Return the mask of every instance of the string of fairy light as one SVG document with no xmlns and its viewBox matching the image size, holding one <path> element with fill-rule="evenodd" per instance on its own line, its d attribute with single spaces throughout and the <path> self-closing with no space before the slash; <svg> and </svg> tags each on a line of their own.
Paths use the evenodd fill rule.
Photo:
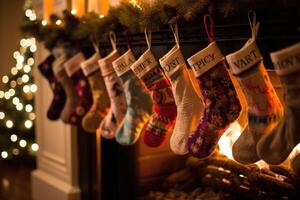
<svg viewBox="0 0 300 200">
<path fill-rule="evenodd" d="M 26 129 L 31 129 L 33 125 L 33 121 L 35 120 L 36 116 L 33 110 L 33 105 L 23 103 L 16 95 L 15 89 L 17 85 L 22 86 L 22 91 L 26 95 L 30 95 L 34 94 L 37 90 L 37 86 L 33 83 L 34 84 L 27 84 L 31 81 L 31 77 L 29 75 L 35 62 L 33 57 L 26 58 L 25 54 L 28 50 L 32 53 L 36 52 L 37 48 L 35 38 L 24 38 L 20 40 L 20 49 L 14 52 L 13 56 L 16 61 L 16 66 L 12 67 L 10 71 L 11 75 L 15 76 L 19 73 L 23 72 L 24 74 L 15 80 L 10 80 L 9 76 L 2 76 L 2 82 L 9 85 L 11 87 L 6 91 L 0 90 L 0 99 L 10 100 L 15 107 L 17 112 L 24 112 L 24 109 L 27 114 L 27 118 L 23 124 Z M 16 134 L 11 134 L 10 137 L 11 142 L 18 143 L 19 148 L 28 148 L 28 150 L 34 152 L 38 151 L 39 147 L 38 143 L 30 143 Z M 5 126 L 9 129 L 12 129 L 16 123 L 11 119 L 9 119 L 8 115 L 4 111 L 0 111 L 0 120 L 4 122 Z M 1 158 L 6 159 L 10 156 L 18 156 L 21 150 L 17 148 L 13 148 L 11 151 L 5 150 L 1 152 Z M 36 20 L 36 15 L 34 11 L 30 9 L 25 9 L 25 16 L 29 18 L 29 20 L 34 21 Z"/>
</svg>

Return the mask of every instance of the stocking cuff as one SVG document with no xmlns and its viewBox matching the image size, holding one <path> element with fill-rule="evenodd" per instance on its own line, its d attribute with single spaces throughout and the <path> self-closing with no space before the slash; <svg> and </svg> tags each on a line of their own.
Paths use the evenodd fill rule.
<svg viewBox="0 0 300 200">
<path fill-rule="evenodd" d="M 99 64 L 102 76 L 106 76 L 114 72 L 114 70 L 112 66 L 112 62 L 118 58 L 119 56 L 119 54 L 117 50 L 113 50 L 110 54 L 103 58 L 99 60 L 98 59 L 98 64 Z"/>
<path fill-rule="evenodd" d="M 85 76 L 87 76 L 91 74 L 97 70 L 99 70 L 99 66 L 97 61 L 101 58 L 98 52 L 95 53 L 95 54 L 88 59 L 84 61 L 81 63 L 80 64 L 81 67 Z"/>
<path fill-rule="evenodd" d="M 275 68 L 278 75 L 287 75 L 296 71 L 299 71 L 300 69 L 300 42 L 281 50 L 274 52 L 270 53 L 271 58 Z"/>
<path fill-rule="evenodd" d="M 159 60 L 160 63 L 165 73 L 168 77 L 170 77 L 184 65 L 185 65 L 185 61 L 183 56 L 181 52 L 179 47 L 176 45 L 164 56 Z"/>
<path fill-rule="evenodd" d="M 224 58 L 224 57 L 217 45 L 216 42 L 212 42 L 204 49 L 195 54 L 187 60 L 193 71 L 196 77 L 198 77 L 200 76 L 212 68 Z"/>
<path fill-rule="evenodd" d="M 130 66 L 136 61 L 134 56 L 130 48 L 129 50 L 117 59 L 112 63 L 114 69 L 116 73 L 119 77 L 123 75 L 125 73 L 130 70 Z"/>
<path fill-rule="evenodd" d="M 76 54 L 76 55 L 72 57 L 64 63 L 64 65 L 67 75 L 70 77 L 77 71 L 80 69 L 80 63 L 84 61 L 84 55 L 80 52 Z"/>
<path fill-rule="evenodd" d="M 262 60 L 262 56 L 257 46 L 256 42 L 254 38 L 250 38 L 246 43 L 239 51 L 233 53 L 226 56 L 226 59 L 233 72 L 233 74 L 237 75 L 245 71 L 250 68 L 255 64 Z"/>
<path fill-rule="evenodd" d="M 60 71 L 64 69 L 64 65 L 63 64 L 66 60 L 66 56 L 64 55 L 62 55 L 53 62 L 53 71 L 54 75 L 58 74 Z"/>
<path fill-rule="evenodd" d="M 141 79 L 145 74 L 158 65 L 158 63 L 157 61 L 150 50 L 151 49 L 149 49 L 145 51 L 136 62 L 131 65 L 130 67 L 137 76 L 137 77 Z"/>
</svg>

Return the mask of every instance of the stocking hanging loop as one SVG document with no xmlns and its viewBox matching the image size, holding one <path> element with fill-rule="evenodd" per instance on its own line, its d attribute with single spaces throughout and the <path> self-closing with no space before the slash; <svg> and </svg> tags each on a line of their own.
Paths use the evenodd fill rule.
<svg viewBox="0 0 300 200">
<path fill-rule="evenodd" d="M 176 43 L 176 44 L 179 48 L 180 45 L 179 40 L 179 36 L 178 27 L 177 23 L 173 24 L 170 24 L 171 29 L 173 33 Z"/>
<path fill-rule="evenodd" d="M 258 33 L 259 25 L 260 23 L 256 21 L 256 12 L 252 10 L 251 9 L 248 13 L 248 18 L 250 26 L 252 33 L 252 38 L 256 38 Z"/>
<path fill-rule="evenodd" d="M 96 53 L 100 54 L 100 49 L 99 48 L 98 41 L 97 40 L 93 40 L 91 37 L 92 44 Z"/>
<path fill-rule="evenodd" d="M 109 37 L 113 50 L 114 50 L 118 49 L 116 47 L 116 36 L 114 32 L 112 31 L 109 32 Z"/>
<path fill-rule="evenodd" d="M 212 18 L 210 14 L 206 14 L 203 19 L 204 22 L 204 26 L 208 37 L 210 42 L 213 42 L 214 40 L 214 23 Z M 209 20 L 209 26 L 207 21 L 207 20 Z"/>
<path fill-rule="evenodd" d="M 94 48 L 95 52 L 99 53 L 100 51 L 98 45 L 96 43 L 92 42 L 92 44 Z"/>
<path fill-rule="evenodd" d="M 149 49 L 151 48 L 151 43 L 152 35 L 152 31 L 151 30 L 147 30 L 147 28 L 144 29 L 146 30 L 144 30 L 146 42 Z"/>
</svg>

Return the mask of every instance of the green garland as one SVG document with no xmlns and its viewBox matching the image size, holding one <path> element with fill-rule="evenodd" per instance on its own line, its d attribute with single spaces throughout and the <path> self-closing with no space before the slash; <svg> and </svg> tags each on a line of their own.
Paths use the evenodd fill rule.
<svg viewBox="0 0 300 200">
<path fill-rule="evenodd" d="M 226 16 L 232 14 L 235 10 L 239 10 L 238 6 L 242 5 L 248 9 L 252 1 L 250 0 L 165 0 L 157 0 L 152 3 L 146 0 L 142 0 L 139 6 L 131 3 L 122 2 L 118 7 L 111 7 L 107 15 L 101 18 L 95 13 L 91 12 L 86 14 L 80 18 L 77 17 L 67 10 L 63 11 L 62 24 L 57 26 L 56 22 L 60 18 L 56 15 L 52 15 L 48 24 L 43 26 L 41 20 L 27 21 L 22 25 L 21 29 L 25 35 L 34 37 L 38 40 L 44 43 L 45 47 L 51 50 L 56 45 L 60 43 L 69 43 L 74 44 L 76 41 L 90 39 L 93 44 L 98 44 L 100 40 L 107 37 L 107 35 L 110 31 L 121 32 L 139 33 L 146 27 L 152 30 L 158 30 L 161 26 L 169 23 L 173 23 L 179 20 L 184 20 L 188 21 L 193 19 L 200 13 L 217 13 Z"/>
</svg>

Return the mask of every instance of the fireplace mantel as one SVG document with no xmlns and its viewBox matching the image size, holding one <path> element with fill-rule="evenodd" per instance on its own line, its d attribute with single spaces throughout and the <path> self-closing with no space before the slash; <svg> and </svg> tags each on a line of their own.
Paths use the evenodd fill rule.
<svg viewBox="0 0 300 200">
<path fill-rule="evenodd" d="M 32 174 L 32 188 L 33 200 L 78 200 L 82 198 L 82 193 L 79 179 L 80 169 L 85 163 L 78 163 L 78 144 L 85 142 L 78 137 L 77 129 L 69 125 L 65 125 L 60 121 L 53 122 L 48 120 L 46 116 L 47 109 L 50 104 L 51 96 L 51 91 L 47 82 L 43 79 L 39 73 L 35 69 L 35 81 L 38 87 L 36 95 L 35 104 L 37 118 L 36 123 L 36 138 L 40 148 L 37 159 L 37 168 Z M 262 22 L 258 38 L 258 42 L 262 51 L 266 57 L 266 66 L 269 68 L 268 53 L 300 40 L 299 32 L 294 31 L 300 26 L 299 13 L 293 18 L 289 17 L 286 21 L 279 20 L 280 16 L 276 16 L 272 19 L 266 19 L 258 13 L 259 19 L 261 16 Z M 215 23 L 216 40 L 224 54 L 229 53 L 241 47 L 250 35 L 250 31 L 246 15 L 244 12 L 243 21 L 231 23 L 229 18 L 223 25 L 223 21 L 216 18 Z M 187 58 L 207 45 L 208 41 L 204 30 L 202 21 L 198 20 L 188 24 L 179 24 L 181 46 L 183 54 Z M 164 27 L 161 31 L 153 33 L 152 43 L 153 51 L 158 58 L 165 54 L 175 43 L 171 31 L 169 27 Z M 149 170 L 149 163 L 153 164 L 153 160 L 149 159 L 149 154 L 150 150 L 139 144 L 131 149 L 133 152 L 138 149 L 138 160 L 142 173 L 141 181 L 145 184 L 149 182 L 153 179 L 153 171 Z M 137 56 L 143 52 L 147 47 L 143 33 L 129 36 L 134 51 Z M 168 143 L 164 147 L 164 152 L 151 152 L 159 164 L 162 159 L 172 162 L 171 154 L 168 150 Z M 39 44 L 35 59 L 37 64 L 43 60 L 47 55 L 47 51 Z M 118 43 L 118 49 L 122 52 L 126 50 L 127 45 L 123 35 L 117 33 Z M 104 55 L 110 51 L 110 45 L 107 40 L 101 43 L 101 50 Z M 113 145 L 111 141 L 104 141 L 103 148 L 107 150 Z M 122 157 L 118 153 L 125 147 L 116 147 L 114 154 Z M 64 0 L 69 3 L 65 4 L 69 9 L 71 4 L 75 0 Z M 62 10 L 58 6 L 54 10 Z M 125 160 L 119 159 L 119 163 Z M 114 170 L 119 166 L 113 166 Z M 110 186 L 115 187 L 114 182 Z M 157 168 L 161 167 L 154 163 Z M 128 176 L 132 175 L 124 173 Z M 281 15 L 288 13 L 281 13 Z M 110 173 L 116 175 L 116 173 Z"/>
</svg>

